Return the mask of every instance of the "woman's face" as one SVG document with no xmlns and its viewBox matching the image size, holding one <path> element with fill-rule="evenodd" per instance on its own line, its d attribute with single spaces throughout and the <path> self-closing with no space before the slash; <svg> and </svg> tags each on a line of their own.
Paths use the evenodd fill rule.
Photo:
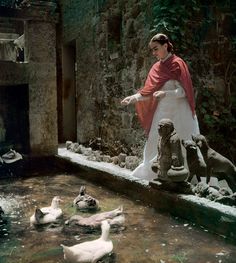
<svg viewBox="0 0 236 263">
<path fill-rule="evenodd" d="M 150 44 L 150 48 L 154 57 L 155 57 L 159 60 L 160 59 L 164 59 L 168 54 L 168 50 L 167 52 L 168 45 L 166 44 L 161 45 L 160 43 L 156 42 L 151 42 Z"/>
</svg>

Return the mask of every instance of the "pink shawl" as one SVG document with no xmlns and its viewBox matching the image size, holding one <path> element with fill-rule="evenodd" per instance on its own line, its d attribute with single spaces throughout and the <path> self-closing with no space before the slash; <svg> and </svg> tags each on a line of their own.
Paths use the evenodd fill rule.
<svg viewBox="0 0 236 263">
<path fill-rule="evenodd" d="M 166 81 L 171 80 L 176 80 L 180 82 L 184 89 L 190 107 L 192 112 L 193 116 L 195 115 L 195 110 L 194 93 L 191 79 L 190 74 L 188 68 L 186 64 L 182 59 L 175 55 L 173 55 L 163 62 L 164 61 L 159 61 L 153 65 L 149 73 L 145 83 L 144 87 L 138 91 L 142 96 L 146 96 L 151 95 L 156 91 L 160 90 L 163 85 L 164 85 Z M 148 100 L 136 102 L 136 109 L 140 122 L 146 133 L 148 136 L 151 126 L 153 117 L 158 103 L 156 98 L 152 97 Z"/>
</svg>

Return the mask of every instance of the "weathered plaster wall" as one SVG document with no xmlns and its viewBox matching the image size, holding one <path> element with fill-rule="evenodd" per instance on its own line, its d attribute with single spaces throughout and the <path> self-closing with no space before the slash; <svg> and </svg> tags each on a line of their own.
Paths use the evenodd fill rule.
<svg viewBox="0 0 236 263">
<path fill-rule="evenodd" d="M 55 25 L 50 23 L 38 21 L 28 21 L 26 25 L 26 38 L 27 48 L 26 60 L 29 64 L 28 70 L 29 92 L 29 97 L 30 105 L 29 109 L 30 131 L 30 144 L 32 152 L 43 153 L 55 153 L 57 146 L 57 110 L 56 75 L 56 53 L 55 49 L 56 43 L 56 36 Z"/>
</svg>

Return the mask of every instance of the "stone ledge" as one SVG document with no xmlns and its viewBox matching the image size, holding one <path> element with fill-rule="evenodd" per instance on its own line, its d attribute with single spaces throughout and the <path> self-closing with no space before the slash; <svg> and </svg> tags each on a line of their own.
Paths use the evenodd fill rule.
<svg viewBox="0 0 236 263">
<path fill-rule="evenodd" d="M 143 201 L 144 204 L 149 205 L 161 212 L 169 214 L 195 223 L 199 226 L 206 228 L 211 232 L 221 235 L 235 242 L 236 234 L 236 208 L 217 203 L 204 198 L 202 198 L 192 195 L 178 194 L 152 188 L 147 180 L 141 180 L 132 176 L 130 171 L 126 169 L 117 167 L 115 165 L 101 162 L 101 163 L 86 160 L 85 156 L 68 151 L 64 148 L 59 148 L 56 162 L 59 167 L 68 171 L 68 170 L 72 169 L 74 173 L 85 170 L 89 172 L 85 174 L 81 173 L 80 177 L 106 187 L 112 190 L 126 195 L 135 200 Z"/>
</svg>

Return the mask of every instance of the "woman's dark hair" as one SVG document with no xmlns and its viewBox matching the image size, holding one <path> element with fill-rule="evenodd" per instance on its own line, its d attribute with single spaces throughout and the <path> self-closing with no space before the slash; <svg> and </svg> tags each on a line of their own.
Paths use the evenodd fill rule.
<svg viewBox="0 0 236 263">
<path fill-rule="evenodd" d="M 157 33 L 159 34 L 154 35 L 151 39 L 149 43 L 149 45 L 153 42 L 157 42 L 162 45 L 166 44 L 168 45 L 167 50 L 169 52 L 173 52 L 173 47 L 172 43 L 171 43 L 166 35 L 161 33 Z"/>
</svg>

